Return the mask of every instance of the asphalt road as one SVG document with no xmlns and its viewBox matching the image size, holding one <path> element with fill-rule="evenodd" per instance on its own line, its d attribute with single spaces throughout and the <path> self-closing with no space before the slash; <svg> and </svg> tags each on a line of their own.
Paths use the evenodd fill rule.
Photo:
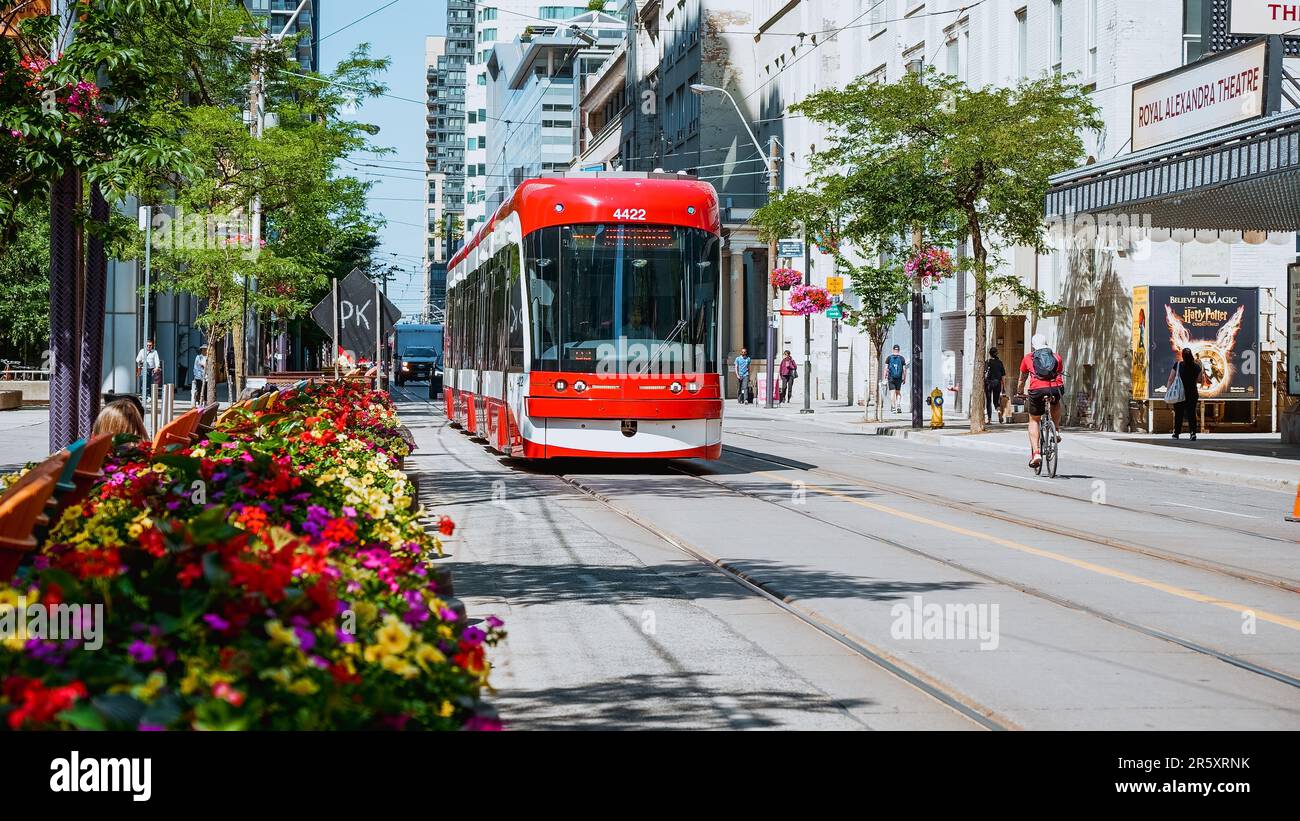
<svg viewBox="0 0 1300 821">
<path fill-rule="evenodd" d="M 721 461 L 528 463 L 503 459 L 448 425 L 415 384 L 398 393 L 402 412 L 421 446 L 411 465 L 425 473 L 423 502 L 456 518 L 461 528 L 450 544 L 458 589 L 473 613 L 498 612 L 512 631 L 494 678 L 503 715 L 520 727 L 1024 728 L 1029 729 L 1300 729 L 1300 545 L 1279 512 L 1290 507 L 1286 494 L 1072 459 L 1067 435 L 1058 479 L 1039 479 L 1014 455 L 846 433 L 728 404 Z"/>
</svg>

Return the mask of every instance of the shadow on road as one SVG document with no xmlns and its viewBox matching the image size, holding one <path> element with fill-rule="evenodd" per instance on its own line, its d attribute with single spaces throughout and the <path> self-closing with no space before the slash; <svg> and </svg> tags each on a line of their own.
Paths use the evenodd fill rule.
<svg viewBox="0 0 1300 821">
<path fill-rule="evenodd" d="M 878 702 L 868 699 L 832 699 L 810 697 L 806 690 L 765 689 L 736 689 L 735 682 L 705 674 L 680 673 L 640 674 L 576 685 L 536 689 L 512 689 L 500 692 L 495 701 L 511 728 L 537 730 L 746 729 L 778 728 L 785 725 L 774 713 L 792 720 L 810 713 L 838 714 L 847 709 L 873 706 Z"/>
</svg>

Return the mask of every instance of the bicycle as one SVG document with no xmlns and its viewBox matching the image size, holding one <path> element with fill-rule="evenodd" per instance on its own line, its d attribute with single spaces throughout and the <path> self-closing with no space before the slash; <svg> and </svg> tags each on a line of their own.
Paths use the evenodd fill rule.
<svg viewBox="0 0 1300 821">
<path fill-rule="evenodd" d="M 1053 406 L 1059 400 L 1054 396 L 1048 395 L 1045 399 L 1044 413 L 1040 421 L 1039 446 L 1040 462 L 1034 467 L 1036 475 L 1042 475 L 1044 468 L 1048 470 L 1049 477 L 1056 478 L 1059 449 L 1057 428 L 1052 414 Z"/>
</svg>

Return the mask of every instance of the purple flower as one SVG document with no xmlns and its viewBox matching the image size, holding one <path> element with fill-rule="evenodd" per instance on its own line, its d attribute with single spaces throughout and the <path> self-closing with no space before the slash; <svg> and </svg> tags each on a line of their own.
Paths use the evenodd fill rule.
<svg viewBox="0 0 1300 821">
<path fill-rule="evenodd" d="M 466 628 L 462 634 L 462 640 L 470 644 L 475 645 L 481 644 L 487 635 L 480 629 L 472 626 Z"/>
<path fill-rule="evenodd" d="M 219 615 L 214 613 L 210 613 L 203 616 L 203 621 L 207 623 L 213 630 L 222 631 L 229 629 L 230 623 Z"/>
<path fill-rule="evenodd" d="M 344 515 L 350 518 L 354 518 L 357 516 L 357 512 L 355 508 L 351 506 L 344 506 L 342 509 Z"/>
<path fill-rule="evenodd" d="M 340 644 L 351 644 L 356 642 L 356 638 L 354 636 L 342 629 L 336 629 L 336 638 Z"/>
<path fill-rule="evenodd" d="M 128 648 L 128 653 L 132 660 L 138 663 L 149 663 L 155 660 L 156 654 L 155 648 L 151 645 L 145 642 L 138 640 L 134 640 Z"/>
<path fill-rule="evenodd" d="M 439 611 L 439 616 L 443 621 L 454 622 L 459 618 L 458 614 L 450 608 L 444 607 Z"/>
<path fill-rule="evenodd" d="M 316 637 L 311 631 L 302 627 L 294 627 L 293 630 L 299 641 L 300 649 L 306 652 L 310 651 L 316 644 Z"/>
<path fill-rule="evenodd" d="M 165 727 L 161 725 L 148 723 L 141 723 L 138 727 L 138 731 L 147 732 L 160 732 L 165 731 Z"/>
<path fill-rule="evenodd" d="M 504 626 L 504 622 L 500 619 L 493 615 L 489 615 L 485 620 L 491 629 L 498 629 Z"/>
</svg>

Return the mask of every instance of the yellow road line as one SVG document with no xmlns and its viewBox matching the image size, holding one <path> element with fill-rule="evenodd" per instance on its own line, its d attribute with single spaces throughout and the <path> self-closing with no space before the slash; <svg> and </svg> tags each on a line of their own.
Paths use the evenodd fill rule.
<svg viewBox="0 0 1300 821">
<path fill-rule="evenodd" d="M 855 504 L 876 511 L 957 534 L 995 544 L 1028 554 L 1060 562 L 1074 567 L 1125 581 L 1193 601 L 1211 605 L 1239 613 L 1250 611 L 1257 619 L 1300 631 L 1299 620 L 1150 579 L 1101 565 L 1030 546 L 1017 542 L 861 499 L 827 488 L 764 471 L 755 471 L 760 475 Z"/>
</svg>

